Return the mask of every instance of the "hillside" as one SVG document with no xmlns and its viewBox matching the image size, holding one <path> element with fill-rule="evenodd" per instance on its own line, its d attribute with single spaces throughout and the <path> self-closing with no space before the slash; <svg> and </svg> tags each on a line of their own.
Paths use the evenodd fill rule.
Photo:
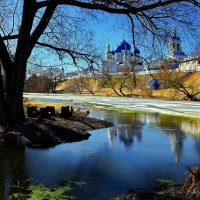
<svg viewBox="0 0 200 200">
<path fill-rule="evenodd" d="M 56 88 L 58 92 L 69 93 L 73 93 L 85 95 L 111 96 L 120 96 L 118 95 L 124 96 L 124 95 L 128 96 L 132 96 L 140 98 L 156 98 L 172 100 L 180 100 L 187 99 L 185 94 L 179 91 L 178 86 L 182 87 L 190 93 L 192 94 L 197 93 L 200 89 L 200 72 L 186 73 L 182 73 L 178 72 L 171 74 L 164 72 L 159 72 L 158 74 L 154 74 L 155 78 L 158 79 L 161 84 L 160 89 L 156 90 L 152 90 L 147 87 L 146 84 L 151 79 L 151 75 L 140 75 L 136 76 L 136 82 L 137 84 L 135 88 L 134 81 L 134 77 L 129 75 L 125 76 L 98 78 L 77 78 L 66 80 L 59 84 L 57 88 Z"/>
</svg>

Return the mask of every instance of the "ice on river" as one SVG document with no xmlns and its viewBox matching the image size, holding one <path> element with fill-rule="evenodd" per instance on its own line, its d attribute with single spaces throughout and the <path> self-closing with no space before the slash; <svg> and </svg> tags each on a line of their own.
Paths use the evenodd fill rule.
<svg viewBox="0 0 200 200">
<path fill-rule="evenodd" d="M 88 103 L 97 104 L 103 106 L 110 106 L 117 109 L 127 109 L 135 111 L 139 111 L 156 112 L 172 115 L 191 116 L 196 117 L 200 117 L 200 102 L 180 101 L 169 101 L 153 99 L 138 99 L 134 98 L 118 97 L 111 97 L 89 96 L 83 96 L 64 94 L 42 94 L 32 93 L 30 94 L 24 94 L 24 98 L 25 97 L 33 99 L 39 99 L 41 98 L 48 101 L 50 99 L 55 100 L 70 101 L 82 103 Z"/>
</svg>

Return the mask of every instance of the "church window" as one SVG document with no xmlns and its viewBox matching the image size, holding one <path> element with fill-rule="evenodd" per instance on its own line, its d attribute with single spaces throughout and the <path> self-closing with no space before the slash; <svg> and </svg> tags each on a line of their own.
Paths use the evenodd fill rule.
<svg viewBox="0 0 200 200">
<path fill-rule="evenodd" d="M 177 51 L 181 50 L 180 49 L 180 45 L 178 43 L 177 45 Z"/>
</svg>

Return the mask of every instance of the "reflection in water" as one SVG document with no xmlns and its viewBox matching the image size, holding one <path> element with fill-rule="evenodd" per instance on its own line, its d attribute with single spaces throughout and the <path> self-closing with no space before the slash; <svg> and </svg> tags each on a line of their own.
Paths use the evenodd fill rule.
<svg viewBox="0 0 200 200">
<path fill-rule="evenodd" d="M 178 164 L 182 155 L 183 149 L 183 139 L 185 138 L 183 134 L 179 132 L 177 133 L 171 133 L 169 134 L 171 142 L 171 147 L 172 151 L 175 155 L 175 163 Z"/>
<path fill-rule="evenodd" d="M 196 138 L 199 139 L 200 139 L 200 124 L 190 123 L 186 122 L 182 122 L 180 126 L 180 128 L 183 132 L 184 133 L 187 135 L 191 135 Z"/>
<path fill-rule="evenodd" d="M 24 187 L 27 187 L 27 180 L 29 179 L 27 166 L 24 158 L 25 148 L 15 148 L 7 147 L 5 148 L 1 147 L 0 150 L 0 155 L 1 159 L 0 166 L 0 199 L 2 200 L 7 199 L 8 195 L 9 195 L 15 192 L 19 192 L 17 187 L 14 187 L 23 184 Z"/>
<path fill-rule="evenodd" d="M 113 127 L 107 129 L 108 137 L 110 144 L 112 144 L 114 140 L 115 140 L 118 136 L 120 140 L 126 147 L 131 146 L 133 145 L 134 137 L 138 139 L 136 140 L 140 141 L 138 142 L 142 141 L 142 126 L 138 126 L 138 123 L 137 126 L 120 125 Z"/>
<path fill-rule="evenodd" d="M 126 123 L 125 125 L 121 124 L 122 125 L 116 125 L 107 129 L 108 139 L 111 145 L 112 145 L 114 141 L 118 138 L 126 147 L 132 146 L 134 141 L 134 136 L 138 141 L 142 141 L 142 129 L 147 126 L 148 127 L 155 127 L 159 128 L 169 136 L 171 147 L 171 149 L 174 154 L 175 159 L 175 163 L 178 164 L 180 160 L 183 153 L 184 143 L 183 142 L 187 135 L 190 135 L 195 138 L 195 146 L 196 150 L 200 153 L 200 124 L 194 122 L 186 122 L 189 120 L 184 118 L 180 119 L 180 118 L 163 115 L 161 115 L 158 113 L 134 113 L 129 115 L 129 117 L 123 117 L 119 118 L 119 116 L 115 115 L 114 120 L 115 124 Z"/>
<path fill-rule="evenodd" d="M 115 115 L 117 114 L 113 115 L 112 122 L 116 125 L 107 129 L 108 139 L 111 145 L 113 142 L 113 141 L 119 138 L 120 140 L 125 146 L 126 147 L 132 146 L 134 141 L 134 136 L 139 142 L 142 141 L 142 127 L 147 119 L 143 117 L 145 116 L 141 116 L 137 114 L 127 115 Z M 106 120 L 110 121 L 110 117 L 109 115 L 105 117 L 105 121 Z"/>
<path fill-rule="evenodd" d="M 53 185 L 60 185 L 65 180 L 69 180 L 85 182 L 86 184 L 80 188 L 71 191 L 71 194 L 79 199 L 108 199 L 119 194 L 124 193 L 131 188 L 139 188 L 152 189 L 155 185 L 157 178 L 163 178 L 172 179 L 175 181 L 183 181 L 186 164 L 190 166 L 196 163 L 200 162 L 200 125 L 194 120 L 167 116 L 156 113 L 123 113 L 108 111 L 101 111 L 90 108 L 90 116 L 106 120 L 112 122 L 115 126 L 105 129 L 91 131 L 92 135 L 89 140 L 73 143 L 64 144 L 48 149 L 41 149 L 21 148 L 17 149 L 5 148 L 0 148 L 0 154 L 1 158 L 0 167 L 0 200 L 4 200 L 7 195 L 17 192 L 12 186 L 17 184 L 18 180 L 25 180 L 33 178 L 30 184 L 34 184 L 41 183 Z"/>
</svg>

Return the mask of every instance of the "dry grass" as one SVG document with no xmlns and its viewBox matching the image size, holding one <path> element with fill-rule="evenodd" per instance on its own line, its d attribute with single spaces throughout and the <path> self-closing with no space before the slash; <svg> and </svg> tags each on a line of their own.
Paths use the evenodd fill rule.
<svg viewBox="0 0 200 200">
<path fill-rule="evenodd" d="M 128 96 L 130 96 L 142 98 L 157 98 L 169 100 L 180 100 L 184 98 L 184 95 L 180 92 L 172 88 L 162 89 L 150 91 L 145 87 L 145 83 L 146 83 L 151 79 L 151 75 L 138 75 L 137 77 L 137 81 L 138 87 L 131 90 L 124 90 L 124 93 Z M 117 96 L 111 88 L 104 88 L 98 89 L 98 81 L 93 78 L 89 78 L 91 79 L 88 79 L 89 84 L 93 90 L 96 96 Z M 200 72 L 193 72 L 184 78 L 184 85 L 190 87 L 195 88 L 195 91 L 200 91 Z M 74 84 L 74 80 L 70 79 L 58 85 L 57 90 L 61 90 L 65 92 Z M 90 93 L 85 89 L 83 89 L 83 95 L 93 95 Z M 186 74 L 183 72 L 179 72 L 175 75 L 177 76 L 182 77 Z M 119 81 L 120 83 L 120 77 L 116 77 L 114 81 Z M 158 76 L 157 78 L 162 77 L 158 74 L 155 74 L 155 77 Z M 118 91 L 117 87 L 116 85 L 116 90 Z"/>
<path fill-rule="evenodd" d="M 49 106 L 54 106 L 56 110 L 56 111 L 60 111 L 60 108 L 63 106 L 67 106 L 67 104 L 63 103 L 52 102 L 42 101 L 35 100 L 29 99 L 24 99 L 24 107 L 26 112 L 26 108 L 29 106 L 37 106 L 37 108 L 39 108 Z"/>
<path fill-rule="evenodd" d="M 200 85 L 200 72 L 196 72 L 194 73 L 193 73 L 186 79 L 185 83 L 189 85 L 191 84 L 192 85 L 196 84 L 194 85 Z"/>
</svg>

